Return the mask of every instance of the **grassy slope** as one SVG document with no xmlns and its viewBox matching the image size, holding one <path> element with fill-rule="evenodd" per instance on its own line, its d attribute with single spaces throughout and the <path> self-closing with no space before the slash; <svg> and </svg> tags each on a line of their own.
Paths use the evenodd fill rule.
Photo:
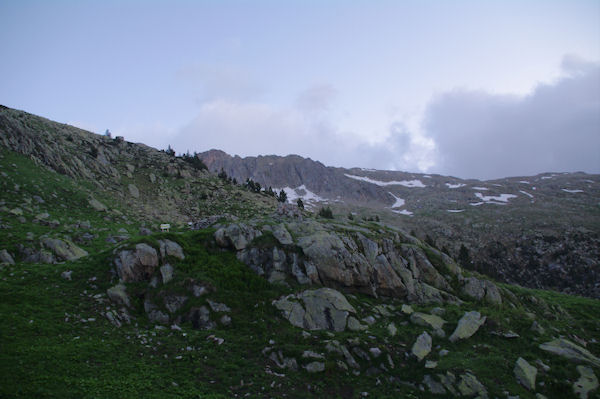
<svg viewBox="0 0 600 399">
<path fill-rule="evenodd" d="M 2 199 L 9 210 L 19 206 L 25 210 L 26 224 L 7 212 L 1 212 L 1 223 L 12 227 L 0 230 L 1 247 L 14 252 L 15 245 L 25 241 L 26 233 L 58 235 L 79 233 L 68 225 L 80 220 L 89 220 L 99 238 L 84 246 L 91 256 L 66 264 L 49 265 L 20 263 L 0 269 L 0 396 L 6 397 L 149 398 L 170 397 L 211 398 L 240 396 L 263 397 L 358 397 L 361 392 L 369 392 L 370 397 L 434 397 L 417 389 L 425 374 L 471 371 L 485 384 L 492 396 L 504 397 L 505 390 L 525 398 L 534 397 L 516 383 L 512 370 L 519 355 L 533 363 L 537 358 L 551 366 L 551 372 L 538 374 L 538 380 L 545 384 L 537 389 L 549 397 L 572 397 L 571 383 L 578 378 L 574 365 L 538 350 L 537 345 L 559 335 L 575 335 L 589 342 L 600 335 L 600 301 L 513 287 L 509 288 L 520 298 L 521 306 L 487 307 L 472 303 L 456 306 L 445 306 L 446 333 L 452 332 L 459 317 L 466 311 L 475 309 L 488 316 L 488 322 L 473 338 L 453 344 L 434 337 L 434 350 L 427 359 L 440 361 L 437 370 L 429 370 L 404 354 L 424 328 L 407 323 L 408 317 L 398 312 L 389 317 L 382 317 L 365 333 L 346 332 L 342 333 L 312 332 L 308 338 L 277 315 L 270 301 L 296 289 L 270 285 L 236 260 L 232 253 L 215 248 L 210 231 L 184 232 L 137 237 L 138 225 L 112 213 L 107 215 L 95 212 L 86 204 L 91 188 L 39 168 L 23 157 L 4 152 L 0 161 L 1 169 L 10 177 L 2 179 Z M 117 329 L 99 314 L 111 304 L 105 300 L 105 291 L 116 282 L 111 272 L 112 245 L 104 243 L 104 237 L 125 227 L 133 236 L 127 245 L 140 241 L 152 243 L 163 236 L 175 240 L 183 246 L 187 259 L 175 264 L 176 280 L 168 287 L 176 293 L 189 278 L 213 286 L 216 290 L 208 296 L 231 307 L 232 325 L 211 331 L 196 331 L 184 323 L 183 331 L 157 330 L 140 311 L 132 324 Z M 389 382 L 385 376 L 367 376 L 368 363 L 357 358 L 363 366 L 359 377 L 336 366 L 339 355 L 327 354 L 326 372 L 315 374 L 277 370 L 260 351 L 269 345 L 306 365 L 300 356 L 306 349 L 326 354 L 325 341 L 332 338 L 345 343 L 358 337 L 363 351 L 375 345 L 385 352 L 373 365 L 381 364 L 388 352 L 396 365 L 388 374 L 400 380 L 417 383 L 415 387 Z M 373 314 L 371 306 L 384 301 L 362 296 L 348 296 L 361 318 Z M 45 210 L 62 223 L 56 229 L 32 222 L 32 216 Z M 539 337 L 530 330 L 531 320 L 525 313 L 536 312 L 538 321 L 546 330 L 546 336 Z M 491 333 L 509 330 L 519 333 L 520 338 L 510 340 Z M 46 204 L 25 204 L 23 199 L 38 194 L 44 197 Z M 392 320 L 399 329 L 397 337 L 390 337 L 385 326 Z M 128 290 L 141 295 L 146 289 L 143 285 L 131 285 Z M 73 270 L 73 281 L 61 279 L 60 272 Z M 186 306 L 202 305 L 206 298 L 192 298 Z M 587 347 L 594 353 L 600 353 L 600 344 L 591 342 Z M 211 334 L 225 339 L 221 346 L 208 338 Z M 544 299 L 548 305 L 531 303 L 530 296 Z M 449 356 L 440 358 L 437 351 L 442 348 L 450 350 Z M 560 312 L 558 305 L 571 314 L 551 319 Z M 286 377 L 265 373 L 267 366 Z M 108 203 L 111 199 L 93 191 L 97 198 Z M 142 301 L 138 296 L 134 305 L 140 310 Z M 422 311 L 433 307 L 414 307 Z M 93 297 L 100 294 L 102 302 Z"/>
</svg>

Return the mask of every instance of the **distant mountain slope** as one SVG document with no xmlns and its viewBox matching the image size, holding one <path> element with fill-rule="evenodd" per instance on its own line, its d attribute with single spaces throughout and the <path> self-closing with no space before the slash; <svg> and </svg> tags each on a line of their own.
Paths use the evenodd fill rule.
<svg viewBox="0 0 600 399">
<path fill-rule="evenodd" d="M 583 173 L 548 173 L 527 177 L 512 177 L 487 181 L 467 180 L 446 176 L 355 168 L 351 169 L 328 167 L 319 162 L 293 155 L 285 156 L 233 157 L 218 149 L 198 154 L 212 172 L 222 170 L 239 181 L 250 178 L 265 186 L 286 190 L 289 198 L 301 197 L 308 201 L 327 202 L 340 214 L 353 212 L 372 217 L 374 212 L 388 222 L 414 231 L 423 238 L 429 236 L 438 247 L 457 257 L 463 244 L 468 252 L 463 251 L 465 266 L 485 273 L 501 280 L 538 288 L 550 288 L 566 292 L 600 297 L 600 176 Z"/>
</svg>

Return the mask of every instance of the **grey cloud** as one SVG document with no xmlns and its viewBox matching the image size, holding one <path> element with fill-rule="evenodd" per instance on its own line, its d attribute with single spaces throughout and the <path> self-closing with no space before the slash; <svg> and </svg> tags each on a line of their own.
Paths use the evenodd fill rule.
<svg viewBox="0 0 600 399">
<path fill-rule="evenodd" d="M 539 85 L 529 96 L 521 97 L 496 95 L 483 92 L 458 90 L 447 93 L 435 99 L 426 112 L 424 127 L 427 135 L 435 140 L 438 153 L 436 172 L 463 177 L 492 178 L 520 175 L 528 175 L 551 171 L 582 171 L 600 173 L 600 66 L 583 62 L 573 57 L 565 57 L 562 65 L 565 76 L 553 84 Z"/>
</svg>

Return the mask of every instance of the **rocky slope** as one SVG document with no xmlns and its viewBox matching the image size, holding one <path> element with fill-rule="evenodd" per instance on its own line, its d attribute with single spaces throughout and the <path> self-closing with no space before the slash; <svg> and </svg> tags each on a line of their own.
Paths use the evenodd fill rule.
<svg viewBox="0 0 600 399">
<path fill-rule="evenodd" d="M 600 202 L 600 176 L 581 173 L 548 173 L 535 176 L 507 178 L 489 181 L 465 180 L 446 176 L 360 169 L 347 169 L 327 167 L 318 162 L 296 156 L 233 157 L 221 151 L 213 150 L 199 154 L 211 171 L 223 171 L 241 181 L 250 178 L 263 185 L 286 190 L 290 199 L 300 198 L 317 208 L 320 203 L 328 203 L 340 214 L 354 212 L 365 217 L 373 217 L 373 213 L 398 226 L 415 233 L 422 238 L 430 237 L 430 242 L 457 258 L 463 244 L 468 251 L 468 257 L 462 258 L 463 266 L 487 274 L 503 281 L 539 288 L 546 288 L 600 298 Z"/>
<path fill-rule="evenodd" d="M 290 204 L 280 204 L 266 193 L 254 193 L 203 170 L 198 163 L 125 141 L 102 137 L 14 110 L 2 109 L 0 115 L 0 304 L 0 396 L 13 397 L 318 397 L 415 397 L 424 398 L 447 397 L 592 397 L 598 392 L 600 305 L 598 301 L 497 283 L 458 265 L 453 258 L 383 218 L 378 222 L 346 217 L 324 218 Z M 171 223 L 171 232 L 158 232 L 161 223 Z"/>
</svg>

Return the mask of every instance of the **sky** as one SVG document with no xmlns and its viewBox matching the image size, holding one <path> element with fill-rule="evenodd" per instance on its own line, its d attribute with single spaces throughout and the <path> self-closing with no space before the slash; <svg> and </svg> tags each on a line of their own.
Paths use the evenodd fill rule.
<svg viewBox="0 0 600 399">
<path fill-rule="evenodd" d="M 388 169 L 486 179 L 550 172 L 600 172 L 600 0 L 410 1 L 293 1 L 132 1 L 0 0 L 0 35 L 4 38 L 0 60 L 0 103 L 102 134 L 107 128 L 115 135 L 163 149 L 170 145 L 179 153 L 217 149 L 242 156 L 299 154 L 332 166 Z"/>
</svg>

